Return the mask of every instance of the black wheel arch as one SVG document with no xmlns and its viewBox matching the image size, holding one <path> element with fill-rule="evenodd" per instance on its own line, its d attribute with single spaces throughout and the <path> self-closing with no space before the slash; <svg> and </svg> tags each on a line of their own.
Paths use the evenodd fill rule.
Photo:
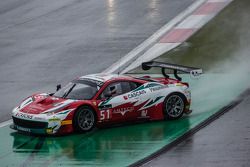
<svg viewBox="0 0 250 167">
<path fill-rule="evenodd" d="M 187 99 L 185 95 L 181 92 L 175 91 L 176 92 L 172 92 L 165 97 L 165 99 L 170 96 L 174 94 L 177 94 L 181 96 L 184 100 L 185 104 L 187 103 Z"/>
<path fill-rule="evenodd" d="M 173 95 L 178 95 L 183 98 L 184 102 L 184 110 L 186 106 L 188 101 L 187 100 L 186 96 L 181 92 L 175 91 L 176 92 L 172 92 L 165 97 L 162 108 L 162 114 L 165 115 L 164 113 L 165 109 L 165 103 L 166 99 L 169 99 L 167 98 Z M 166 118 L 164 119 L 169 119 L 167 118 Z"/>
<path fill-rule="evenodd" d="M 89 107 L 92 111 L 93 109 L 96 119 L 98 118 L 97 115 L 97 111 L 93 108 L 94 107 L 88 104 L 83 104 L 81 105 L 80 105 L 76 108 L 74 113 L 73 116 L 74 117 L 78 109 L 79 111 L 79 108 L 84 107 Z"/>
<path fill-rule="evenodd" d="M 82 107 L 86 107 L 90 108 L 93 112 L 95 117 L 96 123 L 98 118 L 97 116 L 97 112 L 91 105 L 85 104 L 81 104 L 83 105 L 79 105 L 75 110 L 73 116 L 72 122 L 73 128 L 75 132 L 80 132 L 76 129 L 75 124 L 75 118 L 74 120 L 76 113 L 77 115 L 78 110 Z"/>
</svg>

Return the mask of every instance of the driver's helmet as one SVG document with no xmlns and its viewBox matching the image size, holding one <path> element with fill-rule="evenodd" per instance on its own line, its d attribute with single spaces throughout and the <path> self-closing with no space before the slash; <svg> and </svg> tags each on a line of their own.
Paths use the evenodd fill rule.
<svg viewBox="0 0 250 167">
<path fill-rule="evenodd" d="M 116 85 L 114 85 L 110 87 L 110 93 L 113 95 L 117 93 L 117 89 Z"/>
</svg>

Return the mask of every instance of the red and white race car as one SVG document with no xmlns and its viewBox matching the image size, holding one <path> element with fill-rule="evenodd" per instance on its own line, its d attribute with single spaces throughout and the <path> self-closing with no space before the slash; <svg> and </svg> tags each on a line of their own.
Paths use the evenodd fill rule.
<svg viewBox="0 0 250 167">
<path fill-rule="evenodd" d="M 64 134 L 74 132 L 84 132 L 89 131 L 96 127 L 101 127 L 114 124 L 119 124 L 129 122 L 135 122 L 148 120 L 151 121 L 155 120 L 174 119 L 180 118 L 184 113 L 189 114 L 190 110 L 191 97 L 188 83 L 181 82 L 181 78 L 176 74 L 180 71 L 196 76 L 201 74 L 202 70 L 198 68 L 189 67 L 171 64 L 152 61 L 141 64 L 143 69 L 147 70 L 153 67 L 160 67 L 164 76 L 160 78 L 142 77 L 139 78 L 130 76 L 113 74 L 97 74 L 82 76 L 72 81 L 63 88 L 58 87 L 58 89 L 55 93 L 51 94 L 42 93 L 33 95 L 24 100 L 18 107 L 14 108 L 12 112 L 13 124 L 11 127 L 19 131 L 27 132 L 37 134 Z M 174 70 L 175 79 L 169 78 L 164 69 L 170 69 Z"/>
</svg>

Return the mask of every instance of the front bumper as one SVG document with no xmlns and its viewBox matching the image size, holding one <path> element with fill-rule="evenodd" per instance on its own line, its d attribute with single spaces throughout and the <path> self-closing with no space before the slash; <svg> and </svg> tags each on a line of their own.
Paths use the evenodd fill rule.
<svg viewBox="0 0 250 167">
<path fill-rule="evenodd" d="M 10 128 L 23 132 L 35 134 L 45 134 L 50 135 L 57 134 L 63 130 L 68 132 L 72 131 L 72 120 L 66 120 L 67 115 L 71 112 L 67 112 L 65 115 L 64 113 L 54 114 L 46 115 L 48 114 L 34 114 L 24 113 L 19 111 L 16 107 L 12 112 L 13 126 Z"/>
<path fill-rule="evenodd" d="M 56 134 L 60 129 L 62 125 L 61 124 L 62 121 L 58 119 L 51 121 L 43 121 L 27 120 L 20 118 L 14 117 L 13 115 L 12 120 L 13 118 L 13 124 L 12 128 L 16 130 L 28 133 L 39 134 Z"/>
<path fill-rule="evenodd" d="M 20 131 L 21 132 L 33 134 L 45 135 L 50 134 L 54 134 L 49 132 L 53 132 L 48 128 L 44 129 L 42 129 L 28 128 L 16 125 L 17 124 L 13 124 L 9 126 L 11 127 L 9 128 Z"/>
</svg>

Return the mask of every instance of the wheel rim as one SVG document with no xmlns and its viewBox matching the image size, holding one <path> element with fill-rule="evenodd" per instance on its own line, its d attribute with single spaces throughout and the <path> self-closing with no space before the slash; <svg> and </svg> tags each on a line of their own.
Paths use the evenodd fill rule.
<svg viewBox="0 0 250 167">
<path fill-rule="evenodd" d="M 78 116 L 78 125 L 81 129 L 87 131 L 85 130 L 89 130 L 93 127 L 95 118 L 94 117 L 93 112 L 89 111 L 91 110 L 85 109 L 83 110 L 81 110 Z"/>
<path fill-rule="evenodd" d="M 182 113 L 184 109 L 184 104 L 183 100 L 180 96 L 176 95 L 173 95 L 168 98 L 165 108 L 166 106 L 166 111 L 168 115 L 174 118 L 179 117 Z"/>
</svg>

